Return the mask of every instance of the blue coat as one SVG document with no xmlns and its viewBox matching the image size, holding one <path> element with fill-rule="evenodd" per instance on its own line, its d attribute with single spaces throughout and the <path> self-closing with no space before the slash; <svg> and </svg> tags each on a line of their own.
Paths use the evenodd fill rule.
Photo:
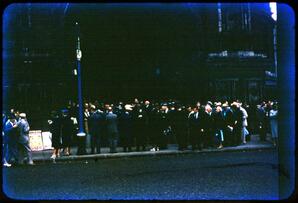
<svg viewBox="0 0 298 203">
<path fill-rule="evenodd" d="M 20 131 L 20 135 L 18 141 L 23 144 L 28 143 L 29 143 L 29 132 L 30 128 L 28 123 L 26 119 L 20 119 L 19 123 L 18 121 L 18 126 Z"/>
<path fill-rule="evenodd" d="M 117 115 L 112 112 L 109 112 L 106 116 L 107 131 L 109 134 L 112 133 L 118 133 L 118 125 L 117 127 L 118 122 L 117 119 L 118 121 Z"/>
</svg>

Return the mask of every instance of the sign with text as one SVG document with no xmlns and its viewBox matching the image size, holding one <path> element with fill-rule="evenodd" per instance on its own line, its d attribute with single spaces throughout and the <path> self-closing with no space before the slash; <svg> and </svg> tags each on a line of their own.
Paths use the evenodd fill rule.
<svg viewBox="0 0 298 203">
<path fill-rule="evenodd" d="M 32 151 L 39 151 L 43 150 L 42 133 L 42 131 L 40 130 L 32 130 L 34 131 L 29 131 L 29 144 Z"/>
</svg>

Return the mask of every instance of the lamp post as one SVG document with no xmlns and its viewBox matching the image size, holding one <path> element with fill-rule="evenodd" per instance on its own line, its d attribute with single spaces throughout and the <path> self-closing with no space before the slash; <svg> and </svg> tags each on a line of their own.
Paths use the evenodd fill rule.
<svg viewBox="0 0 298 203">
<path fill-rule="evenodd" d="M 78 122 L 79 126 L 79 130 L 77 134 L 78 138 L 78 154 L 84 154 L 86 153 L 85 144 L 85 139 L 86 133 L 84 132 L 83 123 L 83 111 L 82 92 L 81 71 L 81 64 L 82 52 L 80 49 L 80 37 L 79 26 L 78 22 L 76 22 L 77 34 L 77 47 L 76 51 L 77 65 L 78 86 L 78 95 L 79 113 L 79 120 Z"/>
</svg>

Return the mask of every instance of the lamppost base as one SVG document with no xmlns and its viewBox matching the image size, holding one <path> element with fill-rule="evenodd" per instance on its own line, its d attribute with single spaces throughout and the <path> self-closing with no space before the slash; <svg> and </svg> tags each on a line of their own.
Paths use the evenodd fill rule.
<svg viewBox="0 0 298 203">
<path fill-rule="evenodd" d="M 82 132 L 81 132 L 77 133 L 78 138 L 79 137 L 83 137 L 86 136 L 86 133 Z"/>
</svg>

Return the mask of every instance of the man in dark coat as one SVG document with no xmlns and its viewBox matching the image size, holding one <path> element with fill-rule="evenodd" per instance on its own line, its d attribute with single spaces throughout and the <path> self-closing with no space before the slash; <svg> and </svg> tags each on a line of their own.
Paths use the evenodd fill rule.
<svg viewBox="0 0 298 203">
<path fill-rule="evenodd" d="M 172 128 L 175 133 L 177 140 L 177 141 L 179 148 L 177 149 L 181 150 L 185 150 L 187 147 L 187 132 L 188 116 L 188 112 L 187 112 L 180 106 L 179 105 L 177 109 L 174 113 L 174 119 L 172 123 L 171 124 Z"/>
<path fill-rule="evenodd" d="M 233 145 L 239 145 L 241 142 L 241 132 L 242 126 L 243 114 L 241 110 L 240 109 L 240 104 L 236 102 L 233 102 L 231 105 L 233 112 L 234 121 L 233 130 Z"/>
<path fill-rule="evenodd" d="M 213 129 L 214 127 L 214 133 L 215 137 L 214 137 L 217 143 L 219 143 L 218 149 L 219 148 L 223 148 L 224 137 L 224 133 L 223 130 L 225 125 L 224 120 L 223 114 L 222 112 L 221 103 L 219 102 L 220 103 L 216 103 L 216 105 L 214 113 L 212 113 L 213 120 L 214 124 Z"/>
<path fill-rule="evenodd" d="M 105 114 L 101 111 L 98 109 L 97 111 L 95 105 L 91 105 L 91 112 L 89 120 L 89 132 L 91 136 L 91 154 L 95 154 L 95 149 L 98 154 L 100 153 L 101 143 L 101 137 L 103 133 L 103 130 L 105 122 Z"/>
<path fill-rule="evenodd" d="M 113 113 L 112 108 L 113 107 L 108 107 L 108 112 L 106 116 L 106 126 L 109 143 L 110 151 L 110 153 L 114 153 L 118 152 L 116 150 L 118 139 L 118 120 L 117 115 Z"/>
<path fill-rule="evenodd" d="M 192 150 L 196 150 L 197 149 L 201 150 L 202 144 L 202 136 L 204 131 L 203 124 L 203 112 L 201 112 L 198 108 L 198 106 L 195 106 L 192 113 L 190 113 L 189 118 L 189 128 L 190 138 L 190 142 L 192 146 Z"/>
<path fill-rule="evenodd" d="M 224 102 L 222 106 L 222 111 L 224 123 L 223 134 L 224 132 L 224 144 L 225 146 L 229 146 L 232 145 L 233 137 L 233 126 L 235 122 L 233 119 L 233 112 L 230 107 L 229 108 L 228 102 Z"/>
<path fill-rule="evenodd" d="M 169 113 L 170 111 L 167 105 L 162 105 L 161 109 L 161 113 L 159 118 L 160 120 L 160 124 L 162 132 L 159 133 L 161 134 L 160 141 L 160 149 L 166 149 L 167 147 L 168 136 L 170 135 L 171 131 L 170 124 Z"/>
<path fill-rule="evenodd" d="M 267 134 L 266 130 L 266 126 L 265 121 L 266 123 L 266 117 L 265 119 L 266 115 L 265 106 L 264 104 L 260 105 L 257 105 L 256 113 L 257 121 L 257 129 L 258 129 L 257 133 L 259 134 L 260 138 L 261 141 L 265 141 L 266 139 L 266 134 Z"/>
<path fill-rule="evenodd" d="M 212 108 L 208 103 L 205 107 L 205 110 L 202 117 L 203 123 L 203 142 L 205 147 L 213 147 L 214 145 L 213 140 L 214 136 L 213 123 L 212 112 Z"/>
<path fill-rule="evenodd" d="M 150 141 L 153 131 L 153 130 L 151 126 L 151 122 L 150 124 L 152 118 L 153 110 L 152 106 L 150 102 L 151 101 L 146 100 L 144 103 L 143 110 L 144 111 L 146 115 L 145 118 L 146 118 L 145 123 L 145 135 L 144 133 L 145 137 L 146 142 L 147 140 L 146 144 L 151 142 L 151 139 Z"/>
<path fill-rule="evenodd" d="M 164 139 L 164 135 L 161 134 L 162 130 L 161 122 L 161 113 L 158 105 L 156 105 L 155 108 L 152 109 L 152 112 L 150 120 L 150 126 L 152 130 L 152 133 L 150 137 L 151 145 L 154 147 L 150 150 L 153 151 L 158 151 L 160 146 L 162 145 Z"/>
<path fill-rule="evenodd" d="M 146 147 L 146 143 L 147 141 L 145 136 L 145 132 L 147 123 L 147 115 L 145 111 L 140 107 L 142 106 L 138 104 L 134 107 L 133 114 L 133 121 L 134 137 L 136 141 L 136 150 L 139 151 L 142 146 L 142 150 L 144 151 Z"/>
<path fill-rule="evenodd" d="M 132 107 L 129 105 L 125 105 L 124 109 L 125 109 L 119 116 L 119 125 L 120 142 L 123 147 L 123 151 L 125 152 L 129 151 L 130 153 L 132 150 L 133 142 L 133 138 L 132 131 L 133 126 Z"/>
</svg>

